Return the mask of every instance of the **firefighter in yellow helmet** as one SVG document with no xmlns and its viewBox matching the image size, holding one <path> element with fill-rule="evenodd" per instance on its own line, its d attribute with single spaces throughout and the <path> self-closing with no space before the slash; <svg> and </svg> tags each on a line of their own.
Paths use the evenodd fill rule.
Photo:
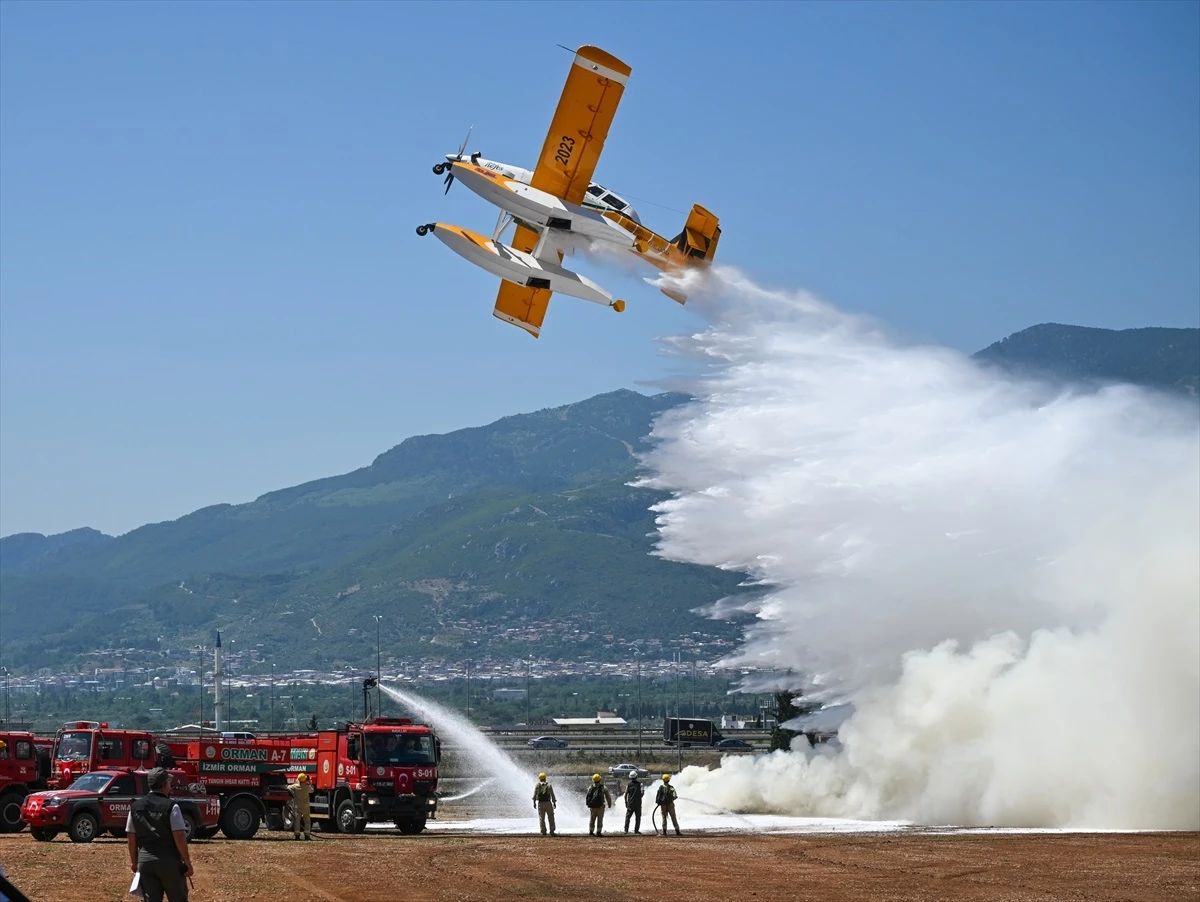
<svg viewBox="0 0 1200 902">
<path fill-rule="evenodd" d="M 305 840 L 312 840 L 311 829 L 310 802 L 313 791 L 313 787 L 306 773 L 301 772 L 298 776 L 295 783 L 289 784 L 288 789 L 291 794 L 293 803 L 293 832 L 295 841 L 301 839 L 302 825 Z"/>
<path fill-rule="evenodd" d="M 7 744 L 4 740 L 0 740 L 0 758 L 8 758 Z"/>
<path fill-rule="evenodd" d="M 588 790 L 586 796 L 586 803 L 589 810 L 589 835 L 602 836 L 603 820 L 606 806 L 610 809 L 613 805 L 613 800 L 609 790 L 605 787 L 600 774 L 592 774 L 592 785 Z"/>
<path fill-rule="evenodd" d="M 667 822 L 668 814 L 672 822 L 676 835 L 681 835 L 675 811 L 675 803 L 677 796 L 676 790 L 670 784 L 671 778 L 669 774 L 662 774 L 662 782 L 656 794 L 656 803 L 662 814 L 662 835 L 667 836 Z"/>
<path fill-rule="evenodd" d="M 549 835 L 556 835 L 555 815 L 556 799 L 553 787 L 547 782 L 547 776 L 544 772 L 538 774 L 538 780 L 533 793 L 533 799 L 534 807 L 538 814 L 540 831 L 543 836 L 547 834 L 547 820 L 549 824 Z"/>
</svg>

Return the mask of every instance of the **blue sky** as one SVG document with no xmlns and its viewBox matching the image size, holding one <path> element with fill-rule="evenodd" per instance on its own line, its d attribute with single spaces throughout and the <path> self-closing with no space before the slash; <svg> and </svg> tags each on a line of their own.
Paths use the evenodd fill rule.
<svg viewBox="0 0 1200 902">
<path fill-rule="evenodd" d="M 496 212 L 460 186 L 447 197 L 429 167 L 475 125 L 469 150 L 529 167 L 539 150 L 571 58 L 555 45 L 599 44 L 634 68 L 595 178 L 636 201 L 646 224 L 673 235 L 694 200 L 722 216 L 720 257 L 766 285 L 806 288 L 845 308 L 877 315 L 903 334 L 971 351 L 1038 321 L 1109 327 L 1196 326 L 1200 317 L 1200 5 L 1193 3 L 516 4 L 36 3 L 0 3 L 0 534 L 92 526 L 112 533 L 360 466 L 411 434 L 442 432 L 623 387 L 646 388 L 673 370 L 655 339 L 699 327 L 699 319 L 627 274 L 583 263 L 582 270 L 630 302 L 623 316 L 567 297 L 553 301 L 540 341 L 490 316 L 497 282 L 412 229 L 434 219 L 489 231 Z"/>
</svg>

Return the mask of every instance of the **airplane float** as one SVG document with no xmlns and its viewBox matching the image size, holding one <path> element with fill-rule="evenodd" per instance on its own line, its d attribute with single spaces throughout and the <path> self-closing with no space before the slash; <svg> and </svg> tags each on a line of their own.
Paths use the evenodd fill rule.
<svg viewBox="0 0 1200 902">
<path fill-rule="evenodd" d="M 599 47 L 579 47 L 536 166 L 532 171 L 483 158 L 476 152 L 463 159 L 466 143 L 433 167 L 434 174 L 445 175 L 446 192 L 455 180 L 500 208 L 500 216 L 490 237 L 453 225 L 435 222 L 417 226 L 417 235 L 433 234 L 464 258 L 502 279 L 493 315 L 538 337 L 551 295 L 555 292 L 601 304 L 622 313 L 626 306 L 593 280 L 563 267 L 562 258 L 579 248 L 608 247 L 630 252 L 661 271 L 675 273 L 712 262 L 721 233 L 717 216 L 695 203 L 680 234 L 670 240 L 643 226 L 633 207 L 623 198 L 591 180 L 632 68 Z M 672 287 L 661 290 L 681 304 L 687 297 Z M 501 242 L 508 227 L 516 226 L 510 245 Z"/>
</svg>

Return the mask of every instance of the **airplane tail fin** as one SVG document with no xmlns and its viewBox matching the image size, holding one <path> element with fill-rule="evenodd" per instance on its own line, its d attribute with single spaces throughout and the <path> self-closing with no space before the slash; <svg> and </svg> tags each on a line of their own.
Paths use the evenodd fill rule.
<svg viewBox="0 0 1200 902">
<path fill-rule="evenodd" d="M 698 204 L 694 204 L 682 232 L 671 241 L 688 259 L 688 263 L 711 262 L 715 254 L 721 233 L 718 218 L 705 208 Z"/>
<path fill-rule="evenodd" d="M 721 234 L 718 217 L 699 204 L 694 204 L 682 231 L 670 242 L 683 256 L 683 263 L 688 266 L 710 263 L 714 258 Z M 686 300 L 686 295 L 674 288 L 662 288 L 662 292 L 682 305 Z"/>
</svg>

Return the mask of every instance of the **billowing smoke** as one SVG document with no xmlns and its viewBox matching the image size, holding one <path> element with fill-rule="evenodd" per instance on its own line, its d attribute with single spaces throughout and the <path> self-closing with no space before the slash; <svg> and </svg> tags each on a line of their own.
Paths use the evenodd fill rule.
<svg viewBox="0 0 1200 902">
<path fill-rule="evenodd" d="M 842 752 L 803 747 L 756 758 L 727 758 L 718 771 L 684 770 L 679 792 L 739 811 L 819 816 L 905 819 L 926 824 L 1197 829 L 1200 825 L 1200 445 L 1195 404 L 1127 386 L 1069 390 L 1003 376 L 947 349 L 901 343 L 875 323 L 840 312 L 806 294 L 767 291 L 729 268 L 716 268 L 705 286 L 687 286 L 710 327 L 670 343 L 678 354 L 704 362 L 704 371 L 687 386 L 696 401 L 659 419 L 647 483 L 674 493 L 658 510 L 662 556 L 748 572 L 761 589 L 752 603 L 726 601 L 758 614 L 743 647 L 728 663 L 794 669 L 805 690 L 854 700 L 855 714 L 841 729 Z"/>
</svg>

